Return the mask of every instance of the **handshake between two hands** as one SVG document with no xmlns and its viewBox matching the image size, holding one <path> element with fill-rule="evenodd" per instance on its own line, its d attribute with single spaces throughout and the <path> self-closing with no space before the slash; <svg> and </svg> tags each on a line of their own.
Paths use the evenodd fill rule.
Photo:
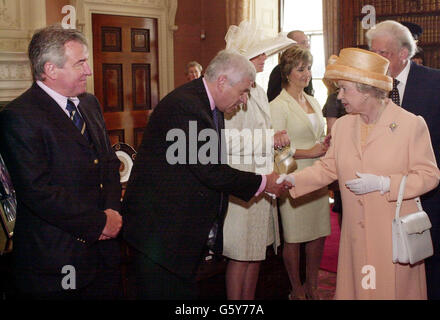
<svg viewBox="0 0 440 320">
<path fill-rule="evenodd" d="M 266 175 L 267 180 L 266 185 L 265 192 L 270 195 L 274 199 L 279 196 L 286 192 L 294 186 L 294 176 L 291 174 L 283 174 L 279 175 L 274 172 L 273 171 L 270 175 Z"/>
</svg>

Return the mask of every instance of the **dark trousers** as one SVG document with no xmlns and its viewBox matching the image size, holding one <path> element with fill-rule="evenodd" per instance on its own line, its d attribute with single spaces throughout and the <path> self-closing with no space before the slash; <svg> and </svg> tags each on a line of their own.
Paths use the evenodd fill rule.
<svg viewBox="0 0 440 320">
<path fill-rule="evenodd" d="M 128 280 L 129 299 L 154 300 L 195 300 L 198 296 L 198 290 L 195 277 L 188 279 L 182 278 L 164 268 L 150 259 L 142 253 L 136 250 L 132 249 L 131 255 L 132 261 L 129 267 L 127 276 Z"/>
<path fill-rule="evenodd" d="M 15 279 L 17 285 L 12 284 L 7 296 L 9 299 L 44 300 L 118 300 L 123 298 L 121 270 L 120 249 L 118 240 L 104 240 L 105 242 L 100 243 L 96 268 L 96 271 L 92 280 L 84 286 L 74 289 L 70 289 L 55 291 L 44 291 L 45 287 L 41 284 L 39 288 L 34 288 L 24 292 L 18 289 L 20 286 L 18 285 L 20 274 L 19 270 L 14 270 L 12 275 Z"/>
<path fill-rule="evenodd" d="M 105 269 L 103 268 L 99 268 L 94 279 L 90 283 L 83 287 L 75 289 L 70 289 L 52 292 L 40 292 L 26 293 L 15 290 L 7 297 L 8 299 L 19 300 L 99 300 L 117 300 L 122 299 L 122 283 L 119 265 L 118 267 Z"/>
<path fill-rule="evenodd" d="M 430 231 L 434 248 L 434 255 L 425 260 L 427 288 L 428 300 L 440 300 L 440 185 L 437 188 L 421 197 L 423 208 L 429 216 L 432 226 Z"/>
<path fill-rule="evenodd" d="M 426 277 L 427 285 L 427 294 L 429 300 L 440 300 L 440 228 L 435 228 L 434 225 L 431 230 L 431 234 L 434 248 L 434 255 L 426 259 L 425 260 Z"/>
</svg>

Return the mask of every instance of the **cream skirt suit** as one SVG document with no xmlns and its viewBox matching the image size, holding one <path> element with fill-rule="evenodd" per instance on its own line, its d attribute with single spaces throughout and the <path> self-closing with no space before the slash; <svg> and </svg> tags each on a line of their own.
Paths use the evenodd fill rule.
<svg viewBox="0 0 440 320">
<path fill-rule="evenodd" d="M 234 114 L 225 114 L 225 123 L 228 158 L 228 164 L 236 169 L 263 174 L 270 174 L 273 170 L 273 133 L 269 105 L 265 91 L 258 85 L 251 89 L 247 105 L 240 107 Z M 267 246 L 273 244 L 275 252 L 280 243 L 276 201 L 263 192 L 258 197 L 254 197 L 251 201 L 245 202 L 233 196 L 229 196 L 229 204 L 223 228 L 223 255 L 234 260 L 245 261 L 260 261 L 265 259 Z"/>
<path fill-rule="evenodd" d="M 311 241 L 330 234 L 330 212 L 327 186 L 314 192 L 295 199 L 290 196 L 286 196 L 279 200 L 283 231 L 284 240 L 288 243 L 299 243 Z M 278 97 L 273 100 L 270 104 L 272 120 L 272 124 L 275 131 L 282 130 L 286 130 L 291 141 L 291 146 L 297 149 L 309 149 L 325 137 L 325 125 L 321 107 L 315 98 L 306 94 L 305 96 L 315 112 L 317 125 L 313 126 L 307 114 L 292 96 L 283 89 Z M 318 159 L 297 159 L 298 171 L 313 164 Z"/>
</svg>

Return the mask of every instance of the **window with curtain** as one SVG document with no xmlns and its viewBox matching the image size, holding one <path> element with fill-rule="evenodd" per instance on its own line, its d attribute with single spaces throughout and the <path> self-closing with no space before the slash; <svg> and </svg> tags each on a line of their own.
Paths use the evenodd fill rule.
<svg viewBox="0 0 440 320">
<path fill-rule="evenodd" d="M 313 80 L 313 87 L 315 91 L 315 97 L 323 107 L 327 98 L 327 89 L 322 81 L 326 67 L 324 47 L 322 4 L 323 0 L 308 0 L 305 5 L 304 0 L 283 0 L 283 19 L 281 27 L 283 32 L 289 32 L 295 30 L 301 30 L 309 37 L 311 45 L 311 52 L 313 56 L 312 74 Z"/>
</svg>

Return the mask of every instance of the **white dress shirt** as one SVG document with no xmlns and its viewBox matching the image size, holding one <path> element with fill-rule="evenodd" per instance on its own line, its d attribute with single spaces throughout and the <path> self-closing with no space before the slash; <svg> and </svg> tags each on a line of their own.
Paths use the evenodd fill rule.
<svg viewBox="0 0 440 320">
<path fill-rule="evenodd" d="M 66 114 L 70 119 L 70 114 L 66 107 L 67 107 L 67 100 L 69 99 L 74 103 L 77 108 L 80 100 L 76 97 L 66 97 L 62 95 L 50 88 L 42 82 L 38 80 L 36 82 L 39 87 L 43 90 L 53 99 L 54 99 L 61 108 Z M 77 111 L 81 114 L 79 110 Z"/>
<path fill-rule="evenodd" d="M 399 92 L 400 102 L 401 105 L 402 103 L 406 86 L 407 80 L 409 74 L 411 62 L 409 59 L 406 65 L 399 75 L 395 78 L 399 81 L 397 88 Z"/>
</svg>

